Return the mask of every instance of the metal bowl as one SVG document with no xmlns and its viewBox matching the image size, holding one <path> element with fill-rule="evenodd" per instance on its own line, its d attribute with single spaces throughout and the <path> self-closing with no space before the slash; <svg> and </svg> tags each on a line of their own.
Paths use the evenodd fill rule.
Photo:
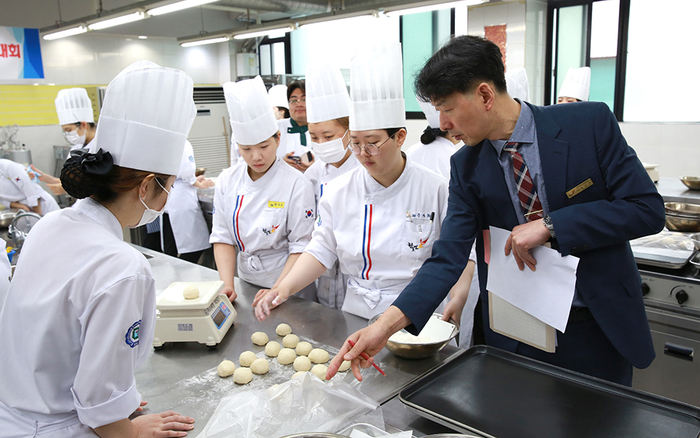
<svg viewBox="0 0 700 438">
<path fill-rule="evenodd" d="M 689 176 L 685 176 L 680 178 L 681 182 L 689 188 L 689 189 L 694 190 L 700 190 L 700 177 Z"/>
<path fill-rule="evenodd" d="M 450 318 L 450 323 L 454 325 L 454 328 L 449 338 L 445 340 L 431 343 L 406 343 L 391 341 L 392 340 L 387 341 L 386 348 L 395 355 L 401 357 L 411 359 L 420 359 L 429 357 L 434 355 L 444 348 L 447 344 L 459 334 L 459 324 Z M 368 325 L 373 324 L 382 315 L 377 315 L 369 320 Z M 433 316 L 436 315 L 442 317 L 442 315 L 438 313 L 434 313 Z M 402 332 L 407 333 L 406 331 L 402 329 Z"/>
<path fill-rule="evenodd" d="M 0 227 L 5 228 L 9 227 L 13 220 L 19 211 L 18 209 L 7 209 L 0 212 Z"/>
<path fill-rule="evenodd" d="M 666 226 L 670 231 L 691 232 L 696 232 L 700 231 L 700 205 L 684 203 L 669 202 L 665 204 L 666 222 Z"/>
</svg>

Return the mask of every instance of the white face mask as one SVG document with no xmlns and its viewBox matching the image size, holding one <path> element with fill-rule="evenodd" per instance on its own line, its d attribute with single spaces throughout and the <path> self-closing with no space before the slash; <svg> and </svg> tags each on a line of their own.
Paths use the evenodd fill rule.
<svg viewBox="0 0 700 438">
<path fill-rule="evenodd" d="M 343 139 L 347 134 L 347 130 L 342 137 L 322 143 L 318 143 L 310 142 L 315 156 L 326 163 L 334 163 L 339 161 L 346 155 L 346 147 L 343 143 Z"/>
<path fill-rule="evenodd" d="M 64 130 L 63 134 L 66 139 L 70 144 L 75 145 L 84 145 L 86 137 L 84 133 L 83 135 L 78 135 L 78 130 L 76 129 L 75 131 L 65 132 Z"/>
<path fill-rule="evenodd" d="M 149 208 L 142 198 L 139 197 L 140 200 L 146 209 L 145 209 L 139 222 L 136 226 L 136 228 L 150 223 L 152 222 L 162 215 L 164 211 L 170 196 L 170 191 L 166 190 L 160 182 L 156 179 L 155 179 L 159 186 L 167 193 L 167 197 L 166 202 L 161 210 L 157 211 Z"/>
</svg>

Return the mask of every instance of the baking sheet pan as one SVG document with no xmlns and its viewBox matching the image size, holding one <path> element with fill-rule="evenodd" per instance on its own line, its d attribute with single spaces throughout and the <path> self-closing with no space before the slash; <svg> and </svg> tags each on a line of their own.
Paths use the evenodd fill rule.
<svg viewBox="0 0 700 438">
<path fill-rule="evenodd" d="M 552 366 L 488 346 L 476 346 L 420 379 L 400 393 L 400 400 L 410 409 L 425 417 L 459 431 L 477 433 L 486 437 L 509 438 L 576 438 L 580 437 L 697 438 L 700 434 L 700 408 Z"/>
</svg>

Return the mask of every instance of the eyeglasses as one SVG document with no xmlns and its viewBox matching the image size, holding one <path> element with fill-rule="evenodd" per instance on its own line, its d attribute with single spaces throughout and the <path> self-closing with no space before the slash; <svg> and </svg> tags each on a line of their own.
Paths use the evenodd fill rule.
<svg viewBox="0 0 700 438">
<path fill-rule="evenodd" d="M 165 188 L 163 182 L 162 184 L 157 176 L 156 178 L 154 178 L 158 185 L 166 192 L 168 196 L 170 195 L 170 191 Z M 172 186 L 171 189 L 172 191 Z"/>
<path fill-rule="evenodd" d="M 355 155 L 359 155 L 363 148 L 366 152 L 366 153 L 372 156 L 379 154 L 379 148 L 395 135 L 395 132 L 385 140 L 379 145 L 370 143 L 365 146 L 362 146 L 358 143 L 350 143 L 349 146 Z"/>
<path fill-rule="evenodd" d="M 296 104 L 294 105 L 301 103 L 305 103 L 306 101 L 305 97 L 300 98 L 302 99 L 293 99 L 288 102 L 291 104 Z"/>
</svg>

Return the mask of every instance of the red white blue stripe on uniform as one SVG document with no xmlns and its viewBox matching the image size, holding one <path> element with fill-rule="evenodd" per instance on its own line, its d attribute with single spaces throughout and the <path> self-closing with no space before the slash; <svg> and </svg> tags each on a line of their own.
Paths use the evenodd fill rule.
<svg viewBox="0 0 700 438">
<path fill-rule="evenodd" d="M 238 246 L 239 251 L 245 252 L 245 248 L 242 241 L 240 237 L 239 226 L 239 216 L 243 201 L 245 195 L 238 195 L 236 200 L 236 204 L 234 209 L 233 216 L 234 237 Z"/>
<path fill-rule="evenodd" d="M 365 205 L 365 213 L 362 246 L 363 246 L 362 251 L 364 262 L 364 266 L 361 274 L 361 278 L 367 280 L 369 279 L 369 273 L 372 267 L 372 263 L 370 253 L 371 234 L 372 220 L 372 204 L 368 205 Z"/>
</svg>

